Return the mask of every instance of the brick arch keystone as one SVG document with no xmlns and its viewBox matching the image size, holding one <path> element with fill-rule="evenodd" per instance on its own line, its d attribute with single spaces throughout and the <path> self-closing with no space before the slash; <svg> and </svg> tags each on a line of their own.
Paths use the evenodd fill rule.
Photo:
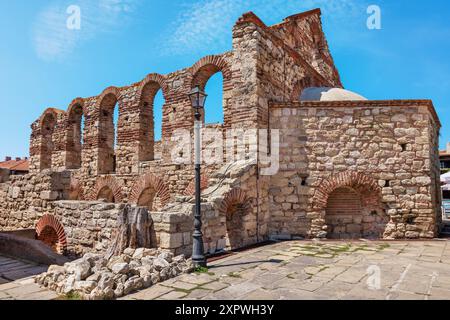
<svg viewBox="0 0 450 320">
<path fill-rule="evenodd" d="M 220 204 L 218 208 L 219 212 L 225 215 L 227 215 L 229 208 L 233 206 L 238 204 L 242 205 L 244 210 L 246 211 L 250 209 L 250 200 L 246 194 L 243 190 L 239 188 L 235 188 L 225 194 L 224 198 Z"/>
<path fill-rule="evenodd" d="M 134 184 L 131 190 L 129 198 L 129 202 L 133 204 L 137 204 L 142 193 L 142 192 L 151 187 L 155 190 L 156 194 L 160 199 L 162 207 L 168 204 L 170 200 L 170 192 L 168 186 L 165 184 L 164 180 L 150 173 L 148 173 L 138 179 Z"/>
<path fill-rule="evenodd" d="M 319 210 L 324 210 L 327 205 L 328 199 L 331 193 L 337 189 L 343 187 L 348 187 L 353 189 L 362 194 L 367 195 L 367 198 L 362 200 L 365 202 L 375 201 L 381 198 L 381 188 L 375 179 L 361 172 L 351 171 L 347 172 L 343 172 L 322 180 L 319 186 L 316 190 L 313 199 L 313 208 Z"/>
<path fill-rule="evenodd" d="M 183 193 L 186 196 L 194 196 L 195 194 L 195 184 L 196 182 L 195 177 L 188 185 Z M 204 190 L 208 188 L 209 184 L 209 178 L 208 176 L 203 174 L 201 177 L 201 190 Z"/>
<path fill-rule="evenodd" d="M 55 216 L 48 214 L 46 214 L 37 222 L 35 230 L 38 237 L 40 236 L 42 232 L 46 227 L 50 227 L 54 229 L 58 237 L 58 242 L 63 252 L 67 251 L 67 240 L 64 228 L 57 218 Z"/>
<path fill-rule="evenodd" d="M 87 198 L 87 200 L 93 201 L 97 200 L 98 197 L 100 192 L 103 188 L 107 187 L 111 189 L 113 193 L 115 201 L 115 203 L 119 203 L 123 202 L 124 197 L 123 195 L 122 188 L 117 180 L 112 176 L 105 176 L 97 178 L 93 191 Z"/>
</svg>

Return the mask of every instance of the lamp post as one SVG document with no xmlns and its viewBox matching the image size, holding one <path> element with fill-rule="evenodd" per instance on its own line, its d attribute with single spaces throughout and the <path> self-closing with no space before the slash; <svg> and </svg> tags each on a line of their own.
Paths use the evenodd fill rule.
<svg viewBox="0 0 450 320">
<path fill-rule="evenodd" d="M 194 222 L 193 245 L 193 251 L 192 260 L 195 267 L 206 267 L 207 265 L 204 249 L 202 229 L 201 210 L 201 131 L 202 125 L 201 116 L 201 112 L 204 108 L 207 95 L 197 86 L 189 93 L 190 100 L 195 112 L 194 136 L 195 144 L 195 205 Z"/>
</svg>

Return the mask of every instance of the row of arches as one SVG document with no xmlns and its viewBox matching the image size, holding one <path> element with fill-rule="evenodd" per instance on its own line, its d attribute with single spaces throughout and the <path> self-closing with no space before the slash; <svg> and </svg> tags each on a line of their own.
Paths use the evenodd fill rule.
<svg viewBox="0 0 450 320">
<path fill-rule="evenodd" d="M 105 174 L 116 173 L 117 159 L 116 146 L 122 142 L 127 142 L 131 139 L 139 142 L 138 161 L 150 161 L 155 160 L 155 142 L 164 138 L 164 127 L 169 130 L 173 123 L 171 116 L 177 112 L 175 105 L 190 103 L 187 95 L 192 87 L 198 86 L 209 94 L 205 107 L 206 111 L 203 115 L 203 122 L 208 123 L 228 124 L 230 117 L 228 105 L 231 95 L 231 69 L 223 56 L 209 56 L 202 59 L 189 69 L 184 77 L 184 94 L 177 92 L 168 84 L 165 76 L 157 74 L 150 74 L 137 85 L 137 99 L 130 104 L 123 103 L 122 90 L 115 87 L 108 88 L 96 99 L 94 112 L 88 112 L 87 108 L 91 107 L 87 100 L 78 98 L 73 101 L 66 112 L 54 109 L 47 109 L 40 119 L 40 144 L 39 151 L 40 161 L 39 170 L 52 169 L 52 154 L 58 142 L 64 141 L 62 148 L 65 152 L 65 168 L 70 169 L 77 169 L 81 167 L 83 146 L 87 141 L 99 147 L 98 164 L 98 174 Z M 120 134 L 118 126 L 131 122 L 139 121 L 138 130 L 128 128 L 126 134 Z M 121 114 L 131 109 L 138 114 L 138 118 L 129 119 Z M 85 137 L 85 127 L 89 127 L 91 136 Z M 57 136 L 54 135 L 58 125 L 62 127 Z M 64 115 L 63 120 L 59 119 L 60 114 Z M 191 121 L 193 122 L 193 111 L 189 108 L 192 113 Z M 95 137 L 91 132 L 98 132 Z M 173 109 L 168 107 L 174 105 Z"/>
<path fill-rule="evenodd" d="M 140 206 L 147 207 L 150 211 L 159 210 L 169 203 L 170 199 L 170 191 L 168 185 L 159 177 L 151 173 L 147 173 L 139 178 L 133 185 L 128 198 L 128 202 Z M 120 203 L 124 201 L 125 197 L 123 189 L 118 181 L 112 176 L 103 176 L 98 178 L 92 191 L 87 193 L 84 190 L 82 183 L 77 179 L 73 179 L 69 191 L 69 199 L 74 200 L 86 200 L 90 201 L 103 200 L 109 203 Z M 195 193 L 195 178 L 188 185 L 183 193 L 186 196 L 193 196 Z M 207 188 L 209 179 L 208 175 L 202 175 L 201 188 L 203 190 Z"/>
</svg>

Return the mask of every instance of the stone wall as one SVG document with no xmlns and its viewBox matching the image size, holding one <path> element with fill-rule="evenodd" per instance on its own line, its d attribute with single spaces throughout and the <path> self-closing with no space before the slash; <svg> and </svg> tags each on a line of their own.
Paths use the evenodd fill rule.
<svg viewBox="0 0 450 320">
<path fill-rule="evenodd" d="M 270 116 L 270 129 L 280 129 L 280 172 L 272 177 L 270 193 L 271 211 L 270 235 L 327 236 L 327 204 L 329 195 L 339 188 L 350 187 L 359 194 L 364 208 L 370 208 L 373 221 L 387 218 L 388 222 L 383 233 L 384 238 L 431 238 L 437 236 L 439 204 L 436 200 L 436 181 L 434 177 L 437 171 L 437 133 L 440 126 L 430 101 L 364 101 L 358 102 L 323 102 L 272 104 Z"/>
<path fill-rule="evenodd" d="M 55 200 L 67 198 L 71 179 L 69 172 L 52 172 L 47 169 L 42 172 L 34 175 L 30 174 L 22 176 L 11 176 L 10 181 L 0 184 L 0 231 L 9 231 L 21 229 L 34 229 L 38 220 L 44 215 L 53 210 Z"/>
</svg>

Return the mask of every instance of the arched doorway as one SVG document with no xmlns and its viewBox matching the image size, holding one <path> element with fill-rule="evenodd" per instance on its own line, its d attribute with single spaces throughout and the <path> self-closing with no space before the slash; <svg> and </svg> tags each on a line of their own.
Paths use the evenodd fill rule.
<svg viewBox="0 0 450 320">
<path fill-rule="evenodd" d="M 226 193 L 221 203 L 218 211 L 226 217 L 226 227 L 224 239 L 226 243 L 225 247 L 232 250 L 242 248 L 252 241 L 250 234 L 254 231 L 248 229 L 246 225 L 246 219 L 250 212 L 251 207 L 250 204 L 250 200 L 244 191 L 238 188 L 236 188 Z"/>
<path fill-rule="evenodd" d="M 36 238 L 40 241 L 49 246 L 55 252 L 61 254 L 65 254 L 67 247 L 67 241 L 64 229 L 60 222 L 57 219 L 57 218 L 51 215 L 44 215 L 38 222 L 36 226 Z"/>
<path fill-rule="evenodd" d="M 328 227 L 328 238 L 335 239 L 357 239 L 362 238 L 362 209 L 361 196 L 353 189 L 346 187 L 335 189 L 329 196 L 326 209 L 326 223 Z"/>
<path fill-rule="evenodd" d="M 168 187 L 164 181 L 160 178 L 148 172 L 147 174 L 139 178 L 134 184 L 131 190 L 129 201 L 131 204 L 135 204 L 139 206 L 148 208 L 151 211 L 156 211 L 160 210 L 167 205 L 170 199 L 170 192 Z"/>
<path fill-rule="evenodd" d="M 149 188 L 144 189 L 139 197 L 137 204 L 138 206 L 147 208 L 150 211 L 157 211 L 162 209 L 163 205 L 160 198 L 159 197 L 157 192 L 153 187 L 149 187 Z"/>
<path fill-rule="evenodd" d="M 85 194 L 86 200 L 93 201 L 100 200 L 104 200 L 110 203 L 122 203 L 124 198 L 121 185 L 118 180 L 117 180 L 112 176 L 105 176 L 97 178 L 95 185 L 92 192 Z"/>
<path fill-rule="evenodd" d="M 45 226 L 44 228 L 38 236 L 38 240 L 39 240 L 44 243 L 50 247 L 51 247 L 54 252 L 59 252 L 60 250 L 58 243 L 58 236 L 55 229 L 53 227 L 49 226 Z"/>
<path fill-rule="evenodd" d="M 227 210 L 226 215 L 226 226 L 227 228 L 226 245 L 227 248 L 235 249 L 243 247 L 245 245 L 244 238 L 245 230 L 243 226 L 243 220 L 246 213 L 247 208 L 242 204 L 231 204 Z"/>
<path fill-rule="evenodd" d="M 319 237 L 323 237 L 323 230 L 326 230 L 326 234 L 327 238 L 336 239 L 358 239 L 362 238 L 371 239 L 378 239 L 383 238 L 383 235 L 389 222 L 389 217 L 386 213 L 386 209 L 382 202 L 381 188 L 375 179 L 363 173 L 350 171 L 337 174 L 323 180 L 315 192 L 313 200 L 313 211 L 318 213 L 319 219 L 311 221 L 316 229 Z"/>
<path fill-rule="evenodd" d="M 115 199 L 114 194 L 111 188 L 107 186 L 106 186 L 99 190 L 97 197 L 97 200 L 105 201 L 109 203 L 115 203 Z"/>
</svg>

